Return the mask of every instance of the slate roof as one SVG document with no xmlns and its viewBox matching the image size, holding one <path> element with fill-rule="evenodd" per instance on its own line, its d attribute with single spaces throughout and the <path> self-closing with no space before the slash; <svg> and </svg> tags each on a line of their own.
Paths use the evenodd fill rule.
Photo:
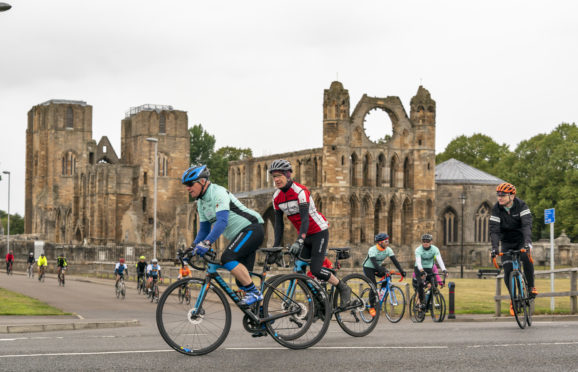
<svg viewBox="0 0 578 372">
<path fill-rule="evenodd" d="M 452 158 L 436 166 L 435 178 L 435 182 L 441 184 L 477 184 L 496 185 L 505 182 L 504 180 L 477 169 L 457 160 Z"/>
</svg>

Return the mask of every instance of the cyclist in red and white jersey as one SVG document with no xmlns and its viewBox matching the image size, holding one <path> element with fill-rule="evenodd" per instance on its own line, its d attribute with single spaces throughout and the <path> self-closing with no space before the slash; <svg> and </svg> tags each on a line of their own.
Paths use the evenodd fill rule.
<svg viewBox="0 0 578 372">
<path fill-rule="evenodd" d="M 291 164 L 286 160 L 280 159 L 272 162 L 269 171 L 273 178 L 277 189 L 273 196 L 273 204 L 275 211 L 275 226 L 274 230 L 275 236 L 274 246 L 279 246 L 282 241 L 284 229 L 283 217 L 284 213 L 299 232 L 297 239 L 290 248 L 290 252 L 301 260 L 309 263 L 311 272 L 316 277 L 337 287 L 340 293 L 341 303 L 342 308 L 349 304 L 352 290 L 323 266 L 328 243 L 328 223 L 324 216 L 318 212 L 307 188 L 291 179 L 292 171 Z"/>
</svg>

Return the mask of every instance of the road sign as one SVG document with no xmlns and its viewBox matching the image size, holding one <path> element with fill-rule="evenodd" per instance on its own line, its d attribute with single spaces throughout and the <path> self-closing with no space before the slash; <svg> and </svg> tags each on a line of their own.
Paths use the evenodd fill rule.
<svg viewBox="0 0 578 372">
<path fill-rule="evenodd" d="M 549 209 L 545 209 L 544 212 L 544 216 L 545 224 L 550 224 L 555 222 L 555 208 L 551 208 Z"/>
</svg>

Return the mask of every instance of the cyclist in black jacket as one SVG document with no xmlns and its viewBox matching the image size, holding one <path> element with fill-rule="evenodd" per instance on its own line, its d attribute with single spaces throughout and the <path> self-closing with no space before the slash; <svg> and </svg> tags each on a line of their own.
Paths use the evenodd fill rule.
<svg viewBox="0 0 578 372">
<path fill-rule="evenodd" d="M 503 254 L 502 259 L 504 271 L 504 276 L 506 285 L 510 291 L 509 283 L 508 279 L 513 268 L 509 251 L 525 248 L 527 252 L 520 255 L 527 282 L 532 296 L 537 295 L 537 291 L 534 285 L 534 268 L 528 256 L 531 251 L 532 245 L 531 238 L 532 220 L 532 216 L 529 208 L 524 201 L 516 197 L 516 190 L 515 186 L 509 183 L 503 183 L 497 186 L 497 203 L 493 206 L 490 219 L 490 234 L 492 246 L 492 257 L 498 256 L 498 247 L 501 240 Z M 513 310 L 510 305 L 510 312 L 513 316 Z"/>
</svg>

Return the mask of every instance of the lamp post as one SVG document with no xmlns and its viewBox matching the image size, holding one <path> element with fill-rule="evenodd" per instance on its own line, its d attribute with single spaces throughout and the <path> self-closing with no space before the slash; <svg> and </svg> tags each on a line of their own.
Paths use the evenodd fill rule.
<svg viewBox="0 0 578 372">
<path fill-rule="evenodd" d="M 6 254 L 8 254 L 10 250 L 9 248 L 10 240 L 10 191 L 11 175 L 9 171 L 3 171 L 3 173 L 8 175 L 8 209 L 7 214 L 8 212 L 7 225 L 7 250 Z"/>
<path fill-rule="evenodd" d="M 462 192 L 459 198 L 460 198 L 462 207 L 461 208 L 461 255 L 460 262 L 461 260 L 460 267 L 460 278 L 463 278 L 464 253 L 464 208 L 467 197 L 465 193 Z"/>
<path fill-rule="evenodd" d="M 0 2 L 0 12 L 3 12 L 8 10 L 11 9 L 11 5 L 6 3 Z"/>
<path fill-rule="evenodd" d="M 146 141 L 153 142 L 155 146 L 154 169 L 154 187 L 153 208 L 154 212 L 153 213 L 153 258 L 157 259 L 156 254 L 157 236 L 156 232 L 157 220 L 157 190 L 158 158 L 157 160 L 158 154 L 158 138 L 146 138 Z"/>
</svg>

